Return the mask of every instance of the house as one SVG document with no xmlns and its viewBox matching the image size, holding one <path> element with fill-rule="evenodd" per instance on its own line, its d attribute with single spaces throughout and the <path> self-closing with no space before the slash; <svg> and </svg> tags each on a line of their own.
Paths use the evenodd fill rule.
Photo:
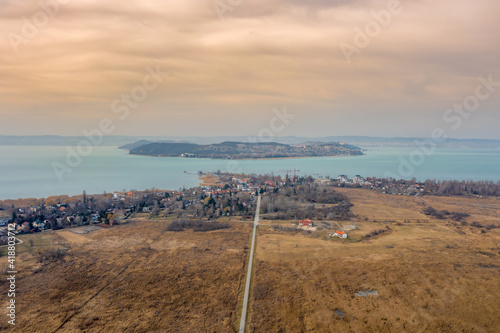
<svg viewBox="0 0 500 333">
<path fill-rule="evenodd" d="M 336 179 L 340 182 L 343 183 L 347 183 L 349 182 L 349 178 L 345 175 L 341 175 Z"/>
<path fill-rule="evenodd" d="M 30 209 L 32 213 L 35 213 L 41 210 L 43 208 L 40 206 L 31 206 Z"/>
<path fill-rule="evenodd" d="M 45 229 L 53 228 L 54 225 L 56 225 L 56 223 L 47 219 L 44 221 L 45 227 Z"/>
<path fill-rule="evenodd" d="M 298 228 L 309 231 L 316 231 L 317 229 L 318 228 L 314 226 L 312 221 L 310 219 L 306 219 L 306 220 L 301 221 L 297 224 L 299 224 L 297 228 Z"/>
<path fill-rule="evenodd" d="M 333 234 L 328 235 L 331 237 L 335 237 L 344 238 L 344 239 L 348 237 L 347 234 L 341 231 L 337 231 Z"/>
<path fill-rule="evenodd" d="M 30 231 L 29 223 L 27 222 L 23 222 L 25 223 L 22 223 L 20 230 L 21 228 L 21 231 L 28 232 Z"/>
<path fill-rule="evenodd" d="M 33 226 L 40 229 L 45 229 L 46 225 L 45 221 L 41 221 L 40 220 L 33 222 Z"/>
<path fill-rule="evenodd" d="M 58 227 L 62 227 L 64 222 L 64 218 L 56 218 L 56 220 L 53 227 L 58 228 Z"/>
<path fill-rule="evenodd" d="M 356 175 L 355 177 L 354 175 L 353 182 L 356 183 L 364 183 L 365 181 L 365 180 L 362 176 L 358 175 Z"/>
<path fill-rule="evenodd" d="M 116 219 L 123 219 L 125 217 L 126 213 L 125 209 L 114 209 L 114 214 Z"/>
<path fill-rule="evenodd" d="M 304 227 L 311 227 L 313 226 L 313 222 L 309 219 L 304 220 L 299 222 L 299 226 Z"/>
</svg>

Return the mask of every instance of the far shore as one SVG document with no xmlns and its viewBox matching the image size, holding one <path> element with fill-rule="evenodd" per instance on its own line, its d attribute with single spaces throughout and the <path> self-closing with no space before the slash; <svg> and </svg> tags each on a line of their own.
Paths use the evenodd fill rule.
<svg viewBox="0 0 500 333">
<path fill-rule="evenodd" d="M 269 160 L 292 159 L 313 158 L 336 157 L 348 157 L 365 156 L 365 154 L 361 155 L 339 155 L 317 156 L 307 156 L 285 157 L 268 157 L 240 158 L 229 159 L 225 158 L 219 158 L 201 157 L 189 158 L 178 156 L 169 156 L 138 154 L 130 154 L 128 155 L 137 156 L 155 157 L 168 158 L 176 158 L 193 159 L 197 159 L 204 160 L 202 159 L 221 160 L 235 161 L 242 160 Z"/>
</svg>

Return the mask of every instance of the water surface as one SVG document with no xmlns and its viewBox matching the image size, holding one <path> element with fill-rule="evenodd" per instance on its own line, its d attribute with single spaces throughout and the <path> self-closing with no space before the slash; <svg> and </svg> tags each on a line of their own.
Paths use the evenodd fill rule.
<svg viewBox="0 0 500 333">
<path fill-rule="evenodd" d="M 245 173 L 267 173 L 284 174 L 279 170 L 298 169 L 300 175 L 313 175 L 318 174 L 336 177 L 340 174 L 384 177 L 389 172 L 397 175 L 401 156 L 407 160 L 414 148 L 368 148 L 365 156 L 256 160 L 240 160 L 234 161 L 202 159 L 165 158 L 128 155 L 128 152 L 114 147 L 94 147 L 91 155 L 84 157 L 81 164 L 63 176 L 63 181 L 59 180 L 52 166 L 53 162 L 65 163 L 66 147 L 0 146 L 0 199 L 8 199 L 32 197 L 43 197 L 62 194 L 73 195 L 81 193 L 84 189 L 88 193 L 99 193 L 134 189 L 141 190 L 154 187 L 162 189 L 176 189 L 198 185 L 199 181 L 197 176 L 184 173 L 186 171 L 193 173 L 200 171 L 239 171 Z M 492 149 L 437 149 L 433 155 L 429 156 L 410 175 L 402 174 L 403 178 L 431 179 L 486 180 L 500 181 L 500 150 Z"/>
</svg>

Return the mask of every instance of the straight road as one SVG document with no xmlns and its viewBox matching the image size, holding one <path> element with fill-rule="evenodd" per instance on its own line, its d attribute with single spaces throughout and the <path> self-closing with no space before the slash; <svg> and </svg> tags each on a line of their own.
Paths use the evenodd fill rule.
<svg viewBox="0 0 500 333">
<path fill-rule="evenodd" d="M 257 226 L 259 221 L 259 216 L 261 200 L 260 194 L 258 197 L 256 210 L 254 223 L 252 240 L 249 259 L 246 281 L 244 296 L 241 316 L 240 323 L 239 333 L 244 333 L 246 324 L 246 319 L 248 304 L 249 295 L 250 287 L 250 283 L 252 270 L 254 249 L 255 245 L 256 233 Z"/>
<path fill-rule="evenodd" d="M 418 192 L 415 196 L 415 197 L 428 207 L 433 208 L 428 204 L 424 201 L 424 200 L 419 197 L 420 192 L 419 194 Z"/>
</svg>

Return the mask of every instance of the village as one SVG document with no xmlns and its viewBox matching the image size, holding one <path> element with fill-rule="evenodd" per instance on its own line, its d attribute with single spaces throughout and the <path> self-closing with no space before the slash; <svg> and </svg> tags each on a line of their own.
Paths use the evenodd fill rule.
<svg viewBox="0 0 500 333">
<path fill-rule="evenodd" d="M 301 210 L 304 204 L 322 203 L 323 202 L 301 192 L 305 188 L 316 191 L 324 185 L 309 177 L 292 179 L 288 177 L 231 175 L 218 173 L 216 184 L 172 191 L 154 189 L 142 191 L 126 191 L 93 195 L 84 194 L 75 197 L 61 196 L 35 200 L 29 205 L 19 206 L 0 203 L 0 212 L 4 218 L 0 220 L 0 230 L 5 236 L 8 224 L 14 225 L 14 233 L 30 233 L 89 225 L 112 226 L 124 223 L 132 216 L 139 214 L 153 218 L 158 217 L 185 218 L 213 221 L 225 216 L 241 217 L 242 222 L 252 217 L 256 194 L 263 194 L 266 210 L 276 219 L 273 213 L 282 212 L 293 213 L 299 219 L 293 224 L 298 228 L 314 228 L 311 221 L 308 225 L 303 221 L 315 216 Z M 295 192 L 294 200 L 302 203 L 293 209 L 293 202 L 282 208 L 276 198 L 284 196 L 290 196 L 289 191 Z M 347 204 L 344 197 L 327 202 Z"/>
<path fill-rule="evenodd" d="M 331 220 L 345 221 L 354 218 L 348 199 L 336 192 L 334 188 L 362 188 L 388 194 L 409 196 L 423 194 L 439 195 L 443 190 L 448 194 L 459 194 L 465 190 L 477 196 L 488 195 L 492 191 L 497 191 L 498 184 L 490 184 L 483 182 L 446 182 L 386 179 L 356 175 L 351 179 L 346 175 L 341 175 L 334 179 L 320 174 L 304 177 L 286 173 L 285 177 L 270 175 L 240 175 L 217 172 L 201 172 L 197 174 L 203 177 L 212 177 L 217 181 L 210 183 L 204 183 L 199 187 L 174 191 L 153 189 L 141 191 L 134 190 L 100 194 L 88 195 L 84 192 L 79 197 L 58 196 L 45 199 L 33 199 L 30 205 L 16 205 L 8 201 L 0 202 L 0 244 L 6 243 L 7 224 L 14 224 L 13 233 L 29 233 L 88 225 L 112 226 L 124 223 L 132 216 L 139 214 L 150 217 L 188 218 L 214 222 L 223 217 L 238 217 L 243 221 L 251 219 L 256 195 L 263 194 L 263 219 L 292 221 L 294 228 L 315 232 L 317 228 L 314 221 Z M 329 236 L 347 238 L 346 231 L 340 227 Z"/>
</svg>

